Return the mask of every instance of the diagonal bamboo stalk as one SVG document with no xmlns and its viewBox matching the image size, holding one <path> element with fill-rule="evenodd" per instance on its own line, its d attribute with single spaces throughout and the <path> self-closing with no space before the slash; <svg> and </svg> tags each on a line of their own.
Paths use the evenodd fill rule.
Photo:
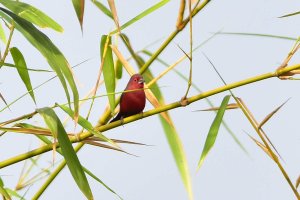
<svg viewBox="0 0 300 200">
<path fill-rule="evenodd" d="M 97 128 L 97 131 L 103 132 L 128 123 L 147 117 L 180 107 L 188 105 L 192 103 L 216 94 L 235 88 L 243 86 L 251 83 L 261 81 L 267 79 L 277 77 L 286 74 L 286 73 L 296 69 L 300 69 L 300 64 L 296 64 L 285 68 L 263 74 L 246 79 L 213 89 L 191 97 L 187 98 L 187 105 L 182 105 L 181 101 L 177 101 L 143 113 L 143 117 L 139 114 L 129 117 L 124 119 L 122 123 L 117 121 L 112 123 L 101 126 Z M 49 144 L 34 150 L 16 156 L 0 162 L 0 169 L 13 164 L 29 158 L 46 152 L 52 150 L 52 144 Z M 70 140 L 73 144 L 81 141 L 89 137 L 94 135 L 89 132 L 84 132 L 75 137 L 71 138 Z M 56 145 L 59 147 L 59 144 Z"/>
<path fill-rule="evenodd" d="M 184 20 L 182 21 L 181 25 L 178 26 L 175 31 L 172 32 L 169 36 L 163 43 L 160 47 L 150 58 L 143 66 L 140 70 L 140 72 L 141 74 L 145 72 L 152 63 L 160 54 L 169 44 L 175 37 L 178 33 L 182 31 L 189 22 L 190 18 L 190 16 L 189 16 Z M 204 0 L 199 6 L 193 9 L 191 18 L 192 17 L 193 17 L 203 9 L 210 1 L 211 0 Z"/>
</svg>

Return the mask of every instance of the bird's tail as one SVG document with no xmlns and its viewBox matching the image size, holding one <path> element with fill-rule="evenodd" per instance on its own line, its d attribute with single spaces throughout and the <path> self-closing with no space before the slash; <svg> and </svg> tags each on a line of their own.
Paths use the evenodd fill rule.
<svg viewBox="0 0 300 200">
<path fill-rule="evenodd" d="M 112 123 L 113 122 L 121 119 L 121 117 L 120 113 L 117 113 L 119 114 L 108 123 Z"/>
</svg>

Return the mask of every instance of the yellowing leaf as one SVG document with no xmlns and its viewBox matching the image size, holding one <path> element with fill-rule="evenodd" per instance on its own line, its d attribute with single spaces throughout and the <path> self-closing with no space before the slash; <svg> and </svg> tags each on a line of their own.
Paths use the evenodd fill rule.
<svg viewBox="0 0 300 200">
<path fill-rule="evenodd" d="M 81 30 L 83 26 L 83 24 L 84 11 L 85 5 L 85 0 L 72 0 L 73 6 L 76 12 L 78 20 L 80 24 Z"/>
</svg>

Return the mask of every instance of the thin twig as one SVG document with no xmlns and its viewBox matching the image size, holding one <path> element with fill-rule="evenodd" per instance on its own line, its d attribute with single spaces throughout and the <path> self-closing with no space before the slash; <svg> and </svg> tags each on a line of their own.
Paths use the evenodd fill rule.
<svg viewBox="0 0 300 200">
<path fill-rule="evenodd" d="M 193 26 L 192 19 L 192 3 L 191 1 L 193 0 L 189 0 L 189 23 L 190 27 L 189 25 L 190 31 L 189 30 L 190 47 L 190 53 L 189 57 L 190 65 L 189 77 L 187 89 L 185 94 L 182 99 L 183 101 L 186 100 L 188 93 L 192 84 L 192 69 L 193 53 L 192 55 L 193 51 L 193 35 L 192 31 L 193 33 L 192 24 Z"/>
<path fill-rule="evenodd" d="M 5 50 L 2 56 L 0 54 L 1 59 L 0 60 L 0 68 L 2 67 L 4 63 L 9 51 L 10 45 L 14 31 L 15 27 L 14 28 L 14 23 L 12 22 L 13 23 L 9 26 L 10 34 L 9 32 L 9 37 L 7 42 Z"/>
<path fill-rule="evenodd" d="M 182 24 L 184 15 L 185 8 L 186 2 L 185 4 L 185 0 L 181 0 L 180 3 L 179 11 L 176 23 L 176 27 L 177 29 L 181 29 Z"/>
<path fill-rule="evenodd" d="M 300 36 L 296 41 L 290 52 L 289 52 L 287 56 L 283 62 L 277 69 L 278 70 L 285 68 L 285 67 L 289 65 L 288 64 L 291 59 L 298 50 L 299 50 L 300 46 Z M 290 79 L 293 75 L 298 74 L 299 74 L 299 71 L 298 70 L 294 70 L 294 71 L 289 72 L 283 75 L 277 77 L 283 80 Z"/>
</svg>

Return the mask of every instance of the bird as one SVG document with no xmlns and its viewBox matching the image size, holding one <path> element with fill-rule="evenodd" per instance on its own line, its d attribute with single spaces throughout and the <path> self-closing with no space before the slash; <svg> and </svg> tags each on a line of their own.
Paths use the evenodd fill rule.
<svg viewBox="0 0 300 200">
<path fill-rule="evenodd" d="M 124 118 L 127 117 L 140 113 L 144 110 L 146 102 L 146 98 L 144 90 L 144 82 L 145 82 L 141 74 L 135 74 L 133 75 L 132 75 L 124 91 L 121 96 L 120 101 L 120 110 L 116 117 L 112 119 L 109 123 L 111 123 Z M 132 91 L 129 90 L 134 90 Z"/>
</svg>

